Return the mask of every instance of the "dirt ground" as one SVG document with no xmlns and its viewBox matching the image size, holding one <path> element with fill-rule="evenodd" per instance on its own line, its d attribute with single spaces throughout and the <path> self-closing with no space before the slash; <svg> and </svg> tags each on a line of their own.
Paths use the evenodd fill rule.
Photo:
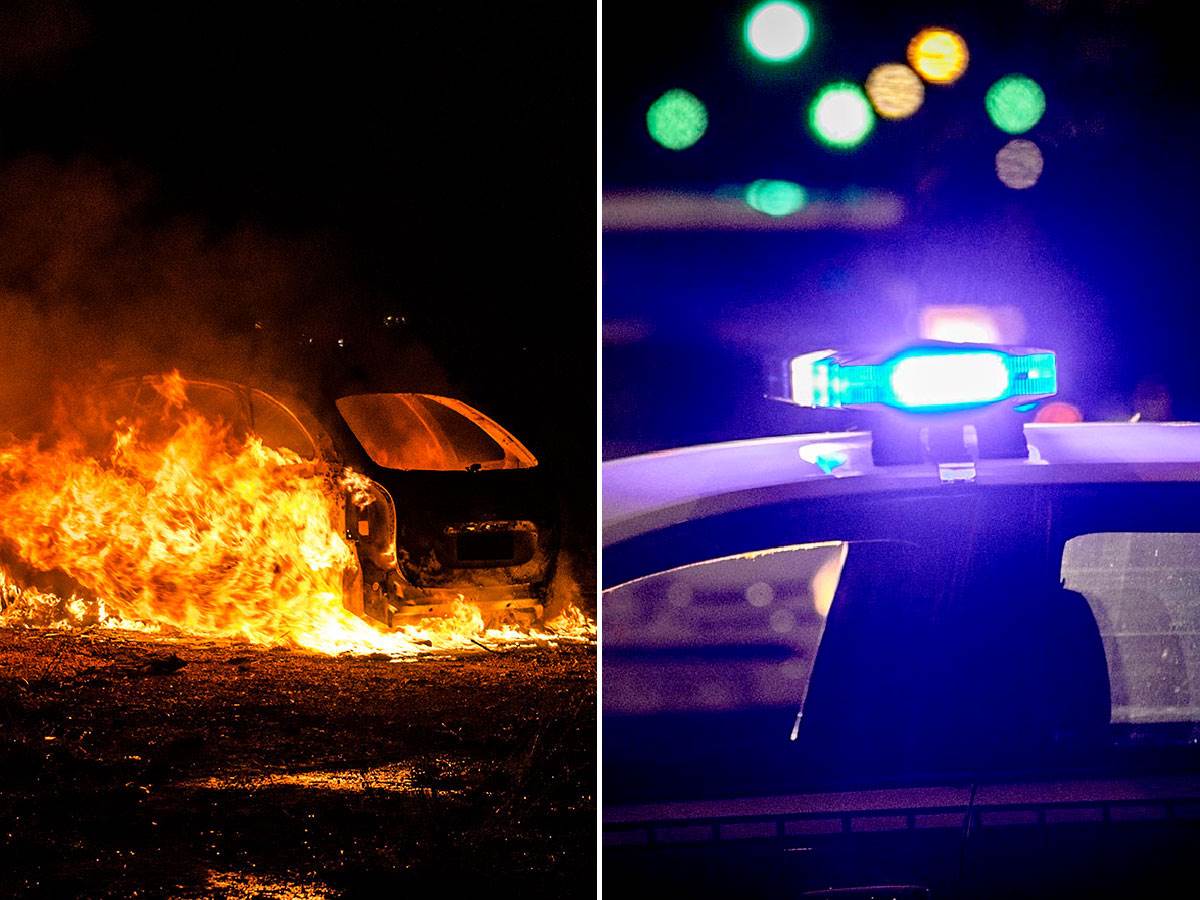
<svg viewBox="0 0 1200 900">
<path fill-rule="evenodd" d="M 237 643 L 154 638 L 113 631 L 59 632 L 0 627 L 0 895 L 30 897 L 257 897 L 290 898 L 397 895 L 401 890 L 426 888 L 440 896 L 586 897 L 595 895 L 595 785 L 596 773 L 595 646 L 574 645 L 430 656 L 409 660 L 327 656 Z"/>
</svg>

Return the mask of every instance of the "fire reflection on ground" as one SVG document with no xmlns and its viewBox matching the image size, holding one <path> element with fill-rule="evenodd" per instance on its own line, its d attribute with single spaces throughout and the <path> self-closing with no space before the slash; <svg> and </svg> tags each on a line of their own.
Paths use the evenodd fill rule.
<svg viewBox="0 0 1200 900">
<path fill-rule="evenodd" d="M 0 804 L 11 827 L 0 828 L 0 853 L 10 891 L 29 896 L 309 897 L 398 896 L 418 888 L 445 889 L 447 873 L 476 872 L 496 895 L 564 897 L 595 880 L 595 645 L 505 647 L 502 652 L 437 652 L 400 658 L 358 654 L 344 657 L 220 638 L 178 638 L 99 628 L 70 631 L 0 626 L 0 763 Z"/>
<path fill-rule="evenodd" d="M 230 898 L 234 900 L 325 900 L 339 895 L 326 887 L 315 884 L 305 884 L 255 873 L 223 871 L 209 873 L 205 891 L 196 896 Z"/>
<path fill-rule="evenodd" d="M 313 771 L 293 773 L 275 773 L 240 776 L 215 776 L 182 783 L 179 787 L 219 790 L 255 790 L 277 787 L 297 787 L 307 789 L 360 793 L 368 791 L 382 791 L 423 796 L 462 794 L 462 789 L 451 787 L 436 788 L 419 785 L 411 767 L 399 763 L 366 768 Z"/>
</svg>

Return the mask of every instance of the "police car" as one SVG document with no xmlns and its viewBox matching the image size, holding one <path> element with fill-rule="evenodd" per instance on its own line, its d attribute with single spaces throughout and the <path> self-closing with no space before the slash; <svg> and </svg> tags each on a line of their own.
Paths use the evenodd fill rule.
<svg viewBox="0 0 1200 900">
<path fill-rule="evenodd" d="M 1184 423 L 1035 424 L 1035 408 L 1057 392 L 1057 362 L 1052 351 L 981 345 L 922 344 L 874 359 L 824 351 L 796 356 L 783 369 L 777 394 L 798 406 L 853 411 L 870 429 L 735 441 L 615 460 L 603 467 L 603 872 L 612 893 L 670 889 L 673 896 L 920 896 L 1139 895 L 1161 891 L 1190 866 L 1200 839 L 1200 425 Z"/>
</svg>

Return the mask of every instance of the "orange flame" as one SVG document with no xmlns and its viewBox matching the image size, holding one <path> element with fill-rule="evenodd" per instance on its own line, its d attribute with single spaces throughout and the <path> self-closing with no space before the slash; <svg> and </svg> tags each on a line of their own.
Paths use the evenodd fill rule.
<svg viewBox="0 0 1200 900">
<path fill-rule="evenodd" d="M 199 635 L 243 638 L 255 643 L 292 645 L 327 653 L 372 652 L 403 654 L 470 646 L 473 639 L 488 642 L 580 640 L 595 637 L 594 624 L 571 608 L 543 629 L 485 628 L 480 610 L 464 598 L 452 615 L 384 632 L 346 610 L 342 599 L 357 557 L 342 535 L 342 496 L 355 490 L 358 476 L 267 447 L 258 437 L 235 438 L 225 424 L 208 420 L 187 406 L 178 374 L 164 377 L 158 390 L 170 402 L 171 423 L 117 421 L 105 455 L 89 452 L 82 438 L 72 435 L 43 448 L 36 440 L 0 445 L 0 546 L 23 571 L 64 574 L 78 589 L 64 600 L 61 592 L 18 587 L 18 578 L 0 568 L 0 607 L 4 621 L 39 622 L 61 626 L 85 624 L 145 630 L 175 629 Z"/>
</svg>

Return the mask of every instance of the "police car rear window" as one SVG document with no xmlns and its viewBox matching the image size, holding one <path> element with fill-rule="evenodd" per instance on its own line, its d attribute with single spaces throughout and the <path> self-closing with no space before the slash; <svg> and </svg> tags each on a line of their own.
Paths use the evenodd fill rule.
<svg viewBox="0 0 1200 900">
<path fill-rule="evenodd" d="M 1117 723 L 1200 722 L 1200 533 L 1108 532 L 1080 535 L 1065 543 L 1061 572 L 1066 587 L 1085 596 L 1099 625 L 1108 663 L 1112 702 L 1112 720 Z"/>
</svg>

